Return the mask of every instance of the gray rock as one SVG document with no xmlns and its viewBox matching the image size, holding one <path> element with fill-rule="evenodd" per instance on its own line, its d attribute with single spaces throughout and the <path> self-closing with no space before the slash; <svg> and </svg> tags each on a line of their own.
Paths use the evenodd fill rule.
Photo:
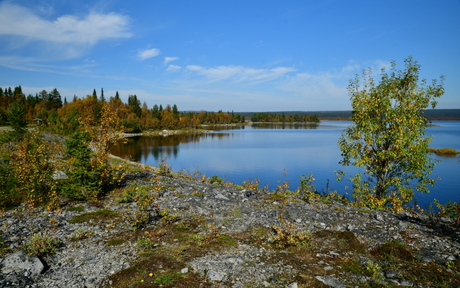
<svg viewBox="0 0 460 288">
<path fill-rule="evenodd" d="M 209 270 L 207 273 L 207 277 L 212 281 L 222 281 L 225 277 L 226 276 L 222 273 L 217 272 L 213 270 Z"/>
<path fill-rule="evenodd" d="M 446 260 L 449 261 L 456 261 L 457 260 L 455 256 L 451 255 L 449 256 L 448 256 Z"/>
<path fill-rule="evenodd" d="M 21 250 L 12 254 L 7 257 L 1 262 L 2 267 L 1 271 L 5 274 L 15 271 L 17 271 L 23 274 L 26 273 L 31 276 L 36 276 L 43 272 L 45 268 L 44 263 L 37 257 L 29 256 Z"/>
<path fill-rule="evenodd" d="M 384 221 L 384 219 L 382 215 L 381 214 L 377 214 L 375 217 L 377 221 Z"/>
<path fill-rule="evenodd" d="M 401 286 L 408 287 L 412 287 L 413 285 L 414 284 L 410 282 L 405 280 L 403 280 L 398 284 Z"/>
<path fill-rule="evenodd" d="M 327 276 L 315 276 L 316 279 L 320 281 L 326 285 L 337 288 L 344 288 L 347 286 L 337 279 L 333 277 Z"/>
<path fill-rule="evenodd" d="M 230 199 L 225 196 L 221 194 L 218 194 L 214 197 L 217 199 L 225 200 L 229 200 Z"/>
<path fill-rule="evenodd" d="M 52 176 L 52 179 L 55 180 L 66 180 L 70 178 L 62 171 L 56 170 L 55 170 Z"/>
</svg>

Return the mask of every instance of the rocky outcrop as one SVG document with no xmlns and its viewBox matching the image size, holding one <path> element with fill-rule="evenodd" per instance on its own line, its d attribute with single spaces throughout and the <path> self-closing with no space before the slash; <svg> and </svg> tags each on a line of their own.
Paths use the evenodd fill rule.
<svg viewBox="0 0 460 288">
<path fill-rule="evenodd" d="M 442 218 L 434 220 L 424 214 L 392 213 L 385 211 L 376 211 L 339 204 L 325 204 L 317 202 L 306 202 L 294 197 L 283 199 L 274 198 L 267 192 L 200 182 L 194 179 L 161 177 L 160 181 L 163 188 L 155 193 L 155 204 L 157 210 L 167 210 L 183 219 L 198 217 L 206 219 L 207 223 L 224 234 L 241 233 L 253 227 L 264 227 L 268 229 L 280 224 L 280 219 L 293 224 L 301 231 L 318 234 L 317 249 L 311 255 L 311 264 L 307 267 L 291 265 L 289 261 L 283 261 L 283 253 L 292 258 L 289 251 L 273 251 L 264 247 L 241 242 L 222 252 L 211 253 L 189 260 L 180 272 L 187 273 L 190 269 L 214 285 L 221 283 L 231 287 L 247 287 L 251 282 L 254 287 L 308 287 L 302 281 L 303 270 L 309 270 L 317 281 L 326 287 L 346 287 L 349 279 L 354 277 L 360 281 L 370 281 L 368 277 L 342 273 L 331 261 L 348 253 L 338 247 L 329 246 L 328 242 L 334 233 L 348 233 L 360 245 L 364 245 L 369 250 L 392 239 L 397 239 L 411 247 L 422 261 L 444 264 L 459 259 L 460 243 L 459 231 L 451 220 Z M 134 241 L 128 240 L 122 245 L 108 245 L 108 241 L 116 235 L 134 234 L 129 218 L 138 208 L 136 203 L 117 203 L 111 196 L 95 207 L 88 203 L 65 206 L 61 212 L 49 212 L 21 207 L 16 210 L 2 213 L 0 221 L 0 235 L 4 248 L 12 253 L 1 261 L 0 287 L 90 287 L 111 286 L 108 277 L 131 266 L 135 261 L 139 250 Z M 35 232 L 46 231 L 63 243 L 57 253 L 40 258 L 27 256 L 20 249 Z M 113 219 L 102 219 L 79 223 L 71 223 L 74 216 L 103 209 L 115 211 L 119 216 Z M 153 175 L 149 173 L 140 173 L 127 176 L 131 185 L 150 185 Z M 382 280 L 397 285 L 410 285 L 411 283 L 399 277 L 397 271 L 382 271 Z M 158 219 L 154 216 L 146 227 L 156 227 Z M 172 242 L 159 242 L 159 246 L 176 245 Z M 269 259 L 275 254 L 281 260 L 274 262 Z M 295 275 L 290 277 L 281 278 L 275 275 Z M 80 209 L 66 209 L 78 205 Z M 206 228 L 202 227 L 202 233 L 207 233 Z M 369 262 L 363 259 L 363 267 Z"/>
</svg>

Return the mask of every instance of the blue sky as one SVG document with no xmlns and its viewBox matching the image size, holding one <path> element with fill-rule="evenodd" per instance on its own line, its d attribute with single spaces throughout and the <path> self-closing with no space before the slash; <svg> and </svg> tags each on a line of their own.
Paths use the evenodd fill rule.
<svg viewBox="0 0 460 288">
<path fill-rule="evenodd" d="M 377 73 L 393 59 L 402 69 L 403 59 L 410 55 L 422 65 L 421 76 L 429 80 L 445 75 L 445 95 L 440 98 L 438 108 L 460 108 L 460 0 L 427 1 L 419 0 L 332 1 L 210 0 L 180 0 L 125 1 L 117 0 L 87 1 L 59 0 L 12 0 L 0 2 L 0 88 L 21 85 L 26 94 L 57 88 L 62 96 L 70 100 L 76 95 L 82 97 L 104 88 L 105 97 L 113 96 L 117 90 L 125 101 L 129 94 L 135 94 L 150 107 L 156 104 L 177 104 L 179 110 L 238 111 L 299 111 L 350 110 L 350 103 L 346 88 L 350 79 L 367 67 L 372 67 Z"/>
</svg>

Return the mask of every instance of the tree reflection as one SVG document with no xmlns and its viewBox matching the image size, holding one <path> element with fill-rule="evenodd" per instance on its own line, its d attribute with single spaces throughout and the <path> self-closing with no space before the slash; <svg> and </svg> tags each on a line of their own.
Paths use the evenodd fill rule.
<svg viewBox="0 0 460 288">
<path fill-rule="evenodd" d="M 122 158 L 137 162 L 142 162 L 152 156 L 157 162 L 163 157 L 167 158 L 172 157 L 177 158 L 179 151 L 179 145 L 194 142 L 198 142 L 202 139 L 215 138 L 221 139 L 229 137 L 230 133 L 206 133 L 204 134 L 177 135 L 161 136 L 139 136 L 127 138 L 126 143 L 119 143 L 112 148 L 110 152 Z"/>
</svg>

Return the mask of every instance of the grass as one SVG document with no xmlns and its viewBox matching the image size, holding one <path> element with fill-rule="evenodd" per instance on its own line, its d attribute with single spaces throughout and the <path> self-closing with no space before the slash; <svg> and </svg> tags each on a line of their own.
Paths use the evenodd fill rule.
<svg viewBox="0 0 460 288">
<path fill-rule="evenodd" d="M 460 152 L 454 149 L 450 148 L 440 148 L 442 149 L 429 148 L 428 151 L 428 153 L 435 153 L 436 155 L 443 156 L 455 156 L 460 153 Z"/>
<path fill-rule="evenodd" d="M 126 242 L 125 239 L 111 239 L 106 242 L 106 246 L 118 246 L 124 244 Z"/>
</svg>

